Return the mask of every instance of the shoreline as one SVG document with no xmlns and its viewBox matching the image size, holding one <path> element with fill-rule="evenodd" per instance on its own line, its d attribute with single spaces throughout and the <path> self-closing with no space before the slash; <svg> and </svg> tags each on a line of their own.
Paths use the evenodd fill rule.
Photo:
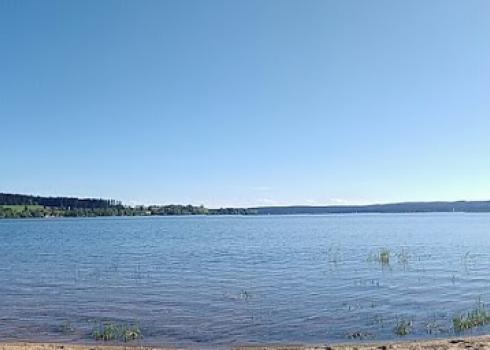
<svg viewBox="0 0 490 350">
<path fill-rule="evenodd" d="M 233 350 L 490 350 L 490 335 L 480 336 L 456 337 L 427 340 L 388 341 L 372 342 L 328 344 L 289 344 L 240 345 L 225 347 L 219 345 L 219 349 L 226 348 Z M 168 350 L 195 349 L 200 347 L 186 347 L 156 346 L 131 344 L 125 345 L 118 345 L 98 343 L 39 342 L 31 341 L 0 341 L 0 350 Z M 203 348 L 208 349 L 213 349 L 213 345 L 204 345 Z"/>
<path fill-rule="evenodd" d="M 415 215 L 420 216 L 438 214 L 446 216 L 459 215 L 490 215 L 490 211 L 481 212 L 471 211 L 458 211 L 454 212 L 442 211 L 428 211 L 426 212 L 358 212 L 324 213 L 312 213 L 290 214 L 193 214 L 171 215 L 107 215 L 85 216 L 53 216 L 31 217 L 0 217 L 0 222 L 5 221 L 40 221 L 63 220 L 92 219 L 111 219 L 122 218 L 127 219 L 150 218 L 191 218 L 230 217 L 240 217 L 244 218 L 255 217 L 274 217 L 278 218 L 283 217 L 318 217 L 351 216 L 373 216 L 396 215 L 404 215 L 411 216 Z"/>
</svg>

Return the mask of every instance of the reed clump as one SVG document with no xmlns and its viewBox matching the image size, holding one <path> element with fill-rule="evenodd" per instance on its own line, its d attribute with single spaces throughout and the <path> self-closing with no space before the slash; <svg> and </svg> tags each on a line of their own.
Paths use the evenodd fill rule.
<svg viewBox="0 0 490 350">
<path fill-rule="evenodd" d="M 388 265 L 390 262 L 390 256 L 391 254 L 389 249 L 384 248 L 380 250 L 378 254 L 378 260 L 380 263 L 384 265 Z"/>
<path fill-rule="evenodd" d="M 124 325 L 112 323 L 100 323 L 92 332 L 92 336 L 95 340 L 110 341 L 115 341 L 117 340 L 125 342 L 142 338 L 141 330 L 137 326 L 129 325 Z"/>
<path fill-rule="evenodd" d="M 367 261 L 373 262 L 377 262 L 383 265 L 388 265 L 390 262 L 391 253 L 389 249 L 385 248 L 381 248 L 376 252 L 371 252 L 368 257 Z"/>
<path fill-rule="evenodd" d="M 394 333 L 399 336 L 406 336 L 412 333 L 413 327 L 413 322 L 408 320 L 402 320 L 404 319 L 397 321 L 397 323 L 394 330 Z"/>
<path fill-rule="evenodd" d="M 490 323 L 490 313 L 486 309 L 484 303 L 478 303 L 477 307 L 470 311 L 465 314 L 460 315 L 453 317 L 453 327 L 456 332 L 461 332 L 469 329 L 486 325 Z"/>
</svg>

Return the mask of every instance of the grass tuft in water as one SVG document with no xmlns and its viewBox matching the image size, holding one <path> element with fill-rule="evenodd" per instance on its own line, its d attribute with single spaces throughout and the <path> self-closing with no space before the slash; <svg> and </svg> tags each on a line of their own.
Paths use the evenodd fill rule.
<svg viewBox="0 0 490 350">
<path fill-rule="evenodd" d="M 358 332 L 354 332 L 347 335 L 347 338 L 352 339 L 363 340 L 370 339 L 374 339 L 375 337 L 372 333 L 360 331 L 356 331 Z"/>
<path fill-rule="evenodd" d="M 490 313 L 486 309 L 484 304 L 478 301 L 478 305 L 472 310 L 464 314 L 453 317 L 453 327 L 455 332 L 461 332 L 469 329 L 486 325 L 490 323 Z"/>
<path fill-rule="evenodd" d="M 394 330 L 394 333 L 399 336 L 406 336 L 412 333 L 413 327 L 413 322 L 408 320 L 405 320 L 401 319 L 403 320 L 398 320 Z"/>
<path fill-rule="evenodd" d="M 383 265 L 388 265 L 390 262 L 390 258 L 391 254 L 390 250 L 386 248 L 381 248 L 378 252 L 369 254 L 367 261 L 373 262 L 377 262 Z"/>
<path fill-rule="evenodd" d="M 115 340 L 119 340 L 125 342 L 138 339 L 142 337 L 140 329 L 136 326 L 126 325 L 120 325 L 112 323 L 100 323 L 92 332 L 92 336 L 95 340 L 110 341 Z"/>
<path fill-rule="evenodd" d="M 139 328 L 134 326 L 132 327 L 128 327 L 124 329 L 123 330 L 121 336 L 122 340 L 125 342 L 132 341 L 130 340 L 135 340 L 141 338 L 141 332 Z"/>
<path fill-rule="evenodd" d="M 245 290 L 242 290 L 240 293 L 240 298 L 244 300 L 249 300 L 252 296 L 252 295 L 249 291 Z"/>
<path fill-rule="evenodd" d="M 381 264 L 385 265 L 389 264 L 390 260 L 390 250 L 385 248 L 384 248 L 380 250 L 378 256 L 378 260 Z"/>
<path fill-rule="evenodd" d="M 448 333 L 449 331 L 447 327 L 440 323 L 436 320 L 432 320 L 434 321 L 427 322 L 425 327 L 426 331 L 426 333 L 430 335 L 435 334 Z"/>
<path fill-rule="evenodd" d="M 407 251 L 403 248 L 402 248 L 400 252 L 397 255 L 398 259 L 398 263 L 406 267 L 407 264 L 408 266 L 409 259 L 410 257 Z"/>
<path fill-rule="evenodd" d="M 71 321 L 66 321 L 62 324 L 61 328 L 61 332 L 64 334 L 70 334 L 76 331 L 74 327 L 70 322 Z"/>
</svg>

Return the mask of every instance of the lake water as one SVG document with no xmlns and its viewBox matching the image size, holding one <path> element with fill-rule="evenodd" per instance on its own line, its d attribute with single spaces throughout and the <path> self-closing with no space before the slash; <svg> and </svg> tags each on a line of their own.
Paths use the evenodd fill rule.
<svg viewBox="0 0 490 350">
<path fill-rule="evenodd" d="M 0 220 L 0 341 L 9 339 L 90 342 L 92 329 L 102 322 L 139 325 L 144 338 L 135 342 L 206 348 L 258 343 L 323 343 L 368 340 L 400 339 L 393 330 L 397 322 L 412 321 L 412 333 L 407 338 L 441 337 L 452 333 L 452 316 L 471 310 L 479 301 L 490 301 L 490 214 L 382 214 L 368 215 L 210 217 L 95 218 L 77 219 Z M 384 265 L 377 259 L 381 248 L 390 249 L 390 262 Z M 471 334 L 489 332 L 488 327 L 474 329 Z"/>
</svg>

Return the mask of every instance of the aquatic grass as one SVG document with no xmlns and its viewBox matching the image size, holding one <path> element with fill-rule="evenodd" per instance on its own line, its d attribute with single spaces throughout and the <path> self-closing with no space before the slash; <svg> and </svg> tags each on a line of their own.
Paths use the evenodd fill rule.
<svg viewBox="0 0 490 350">
<path fill-rule="evenodd" d="M 141 331 L 138 326 L 116 324 L 112 323 L 101 323 L 93 329 L 92 333 L 92 337 L 96 340 L 108 341 L 119 340 L 125 342 L 142 338 Z"/>
<path fill-rule="evenodd" d="M 336 264 L 342 261 L 341 252 L 341 247 L 335 244 L 333 245 L 331 245 L 325 252 L 326 256 L 327 254 L 328 262 L 331 263 Z"/>
<path fill-rule="evenodd" d="M 464 314 L 453 317 L 453 328 L 455 332 L 462 332 L 469 329 L 486 325 L 490 323 L 490 314 L 485 307 L 484 303 L 478 302 L 477 306 L 472 310 Z"/>
<path fill-rule="evenodd" d="M 399 336 L 406 336 L 412 333 L 413 329 L 413 323 L 411 320 L 407 320 L 401 319 L 402 320 L 398 320 L 396 325 L 394 329 L 394 333 Z"/>
<path fill-rule="evenodd" d="M 66 321 L 62 324 L 61 329 L 61 333 L 66 334 L 70 334 L 76 331 L 74 327 L 71 323 L 70 321 Z"/>
<path fill-rule="evenodd" d="M 354 304 L 350 304 L 347 302 L 342 303 L 342 306 L 345 307 L 346 310 L 350 312 L 350 311 L 354 311 L 362 309 L 362 307 L 360 303 Z"/>
<path fill-rule="evenodd" d="M 384 248 L 380 250 L 378 255 L 378 259 L 381 264 L 385 265 L 389 264 L 390 260 L 390 251 L 391 250 Z"/>
<path fill-rule="evenodd" d="M 425 327 L 426 331 L 426 333 L 430 335 L 433 334 L 448 333 L 449 329 L 442 324 L 437 321 L 438 320 L 432 320 L 434 321 L 427 322 Z"/>
<path fill-rule="evenodd" d="M 251 298 L 252 298 L 252 296 L 251 292 L 250 292 L 246 290 L 242 290 L 240 293 L 240 299 L 247 301 L 248 300 Z"/>
<path fill-rule="evenodd" d="M 368 257 L 367 261 L 372 262 L 377 262 L 383 265 L 389 265 L 391 253 L 389 249 L 385 248 L 381 248 L 375 253 L 371 253 Z"/>
<path fill-rule="evenodd" d="M 121 337 L 124 342 L 129 342 L 127 341 L 135 340 L 141 338 L 141 332 L 139 328 L 134 326 L 132 327 L 127 327 L 122 330 L 122 332 Z"/>
<path fill-rule="evenodd" d="M 371 333 L 362 331 L 358 331 L 348 334 L 347 337 L 349 339 L 364 340 L 369 339 L 375 339 L 375 335 Z"/>
<path fill-rule="evenodd" d="M 385 328 L 385 321 L 386 321 L 383 316 L 384 315 L 379 314 L 378 315 L 374 315 L 368 322 L 368 325 L 371 326 L 375 326 L 382 329 Z"/>
<path fill-rule="evenodd" d="M 114 340 L 117 338 L 118 332 L 118 328 L 116 325 L 112 324 L 107 324 L 105 325 L 99 326 L 99 329 L 97 329 L 93 330 L 92 335 L 95 340 L 100 340 L 107 341 Z"/>
<path fill-rule="evenodd" d="M 404 265 L 402 266 L 406 266 L 408 264 L 410 256 L 409 255 L 407 251 L 403 248 L 402 249 L 397 255 L 398 261 L 398 263 Z"/>
</svg>

